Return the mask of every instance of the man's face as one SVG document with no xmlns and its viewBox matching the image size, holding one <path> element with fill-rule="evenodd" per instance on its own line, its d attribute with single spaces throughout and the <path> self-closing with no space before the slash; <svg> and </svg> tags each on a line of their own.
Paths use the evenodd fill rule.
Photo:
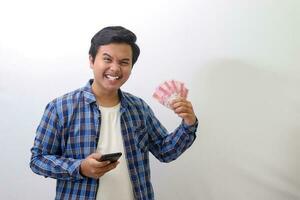
<svg viewBox="0 0 300 200">
<path fill-rule="evenodd" d="M 104 45 L 100 46 L 94 61 L 90 55 L 90 65 L 93 71 L 94 75 L 94 84 L 96 84 L 96 88 L 105 93 L 117 92 L 117 91 L 128 79 L 130 75 L 132 67 L 132 51 L 131 46 L 125 43 L 110 43 L 112 44 Z"/>
</svg>

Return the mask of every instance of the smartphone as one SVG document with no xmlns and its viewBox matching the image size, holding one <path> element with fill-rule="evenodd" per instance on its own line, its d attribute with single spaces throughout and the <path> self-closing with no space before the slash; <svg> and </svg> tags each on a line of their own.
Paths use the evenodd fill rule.
<svg viewBox="0 0 300 200">
<path fill-rule="evenodd" d="M 116 152 L 118 153 L 114 153 L 106 154 L 102 155 L 100 159 L 98 160 L 101 162 L 106 161 L 110 161 L 111 163 L 115 162 L 120 158 L 122 154 L 121 152 Z"/>
</svg>

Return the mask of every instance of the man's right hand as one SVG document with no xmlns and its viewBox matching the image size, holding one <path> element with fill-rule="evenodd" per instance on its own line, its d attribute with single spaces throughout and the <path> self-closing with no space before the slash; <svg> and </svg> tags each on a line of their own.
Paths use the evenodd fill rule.
<svg viewBox="0 0 300 200">
<path fill-rule="evenodd" d="M 100 162 L 99 159 L 101 158 L 101 154 L 99 153 L 93 153 L 83 160 L 80 165 L 80 173 L 85 176 L 88 177 L 92 178 L 97 179 L 104 175 L 106 173 L 115 168 L 119 163 L 118 161 L 113 163 L 109 163 L 111 162 L 109 161 Z"/>
</svg>

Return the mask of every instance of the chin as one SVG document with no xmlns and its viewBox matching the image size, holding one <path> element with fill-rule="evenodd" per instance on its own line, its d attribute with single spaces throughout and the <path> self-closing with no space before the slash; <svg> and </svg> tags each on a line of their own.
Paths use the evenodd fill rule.
<svg viewBox="0 0 300 200">
<path fill-rule="evenodd" d="M 104 87 L 109 91 L 113 92 L 119 90 L 121 86 L 122 85 L 110 86 L 112 85 Z"/>
</svg>

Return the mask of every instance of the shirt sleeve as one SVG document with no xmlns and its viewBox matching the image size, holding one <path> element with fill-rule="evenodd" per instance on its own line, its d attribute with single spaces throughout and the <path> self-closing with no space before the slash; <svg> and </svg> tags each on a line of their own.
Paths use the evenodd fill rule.
<svg viewBox="0 0 300 200">
<path fill-rule="evenodd" d="M 62 126 L 60 125 L 55 104 L 52 102 L 47 105 L 40 123 L 37 129 L 33 147 L 31 149 L 32 157 L 31 155 L 30 166 L 34 173 L 47 177 L 51 177 L 56 179 L 69 180 L 76 180 L 84 178 L 79 172 L 79 168 L 81 160 L 70 158 L 66 158 L 62 156 L 61 145 Z"/>
<path fill-rule="evenodd" d="M 148 133 L 150 137 L 149 148 L 152 154 L 158 159 L 162 162 L 170 162 L 176 159 L 191 146 L 196 138 L 196 133 L 198 125 L 198 118 L 194 124 L 189 126 L 182 121 L 180 125 L 170 134 L 166 129 L 155 116 L 153 112 L 149 106 L 148 108 L 148 112 L 147 125 Z"/>
</svg>

